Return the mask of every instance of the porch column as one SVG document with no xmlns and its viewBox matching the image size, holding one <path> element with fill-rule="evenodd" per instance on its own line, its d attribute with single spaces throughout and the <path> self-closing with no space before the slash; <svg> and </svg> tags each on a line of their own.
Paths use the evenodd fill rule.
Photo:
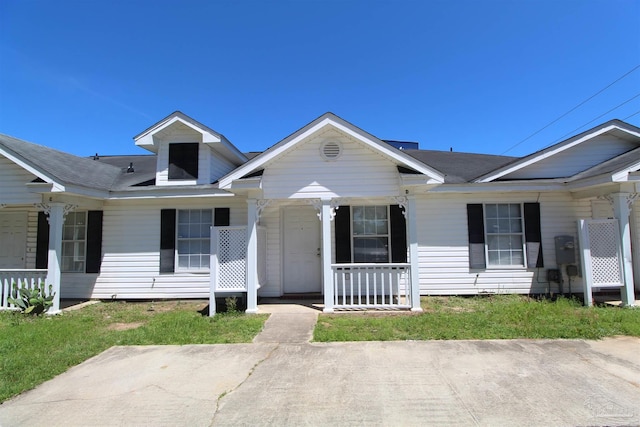
<svg viewBox="0 0 640 427">
<path fill-rule="evenodd" d="M 50 203 L 48 207 L 49 237 L 47 273 L 45 284 L 48 293 L 49 286 L 52 285 L 52 290 L 55 294 L 52 307 L 47 313 L 50 314 L 56 314 L 60 312 L 61 268 L 62 236 L 65 213 L 65 204 L 57 203 Z"/>
<path fill-rule="evenodd" d="M 621 242 L 623 271 L 624 285 L 622 291 L 622 301 L 624 306 L 634 306 L 635 302 L 634 287 L 633 271 L 631 247 L 631 237 L 629 224 L 630 210 L 630 206 L 633 199 L 630 193 L 612 193 L 611 198 L 613 203 L 614 215 L 618 220 Z"/>
<path fill-rule="evenodd" d="M 257 222 L 258 216 L 257 203 L 257 199 L 247 199 L 248 206 L 247 217 L 247 245 L 246 268 L 247 309 L 245 313 L 257 313 L 257 239 Z"/>
<path fill-rule="evenodd" d="M 327 313 L 332 313 L 334 310 L 334 297 L 333 274 L 331 266 L 331 213 L 332 209 L 331 204 L 331 200 L 327 200 L 323 199 L 321 209 L 322 235 L 322 265 L 323 277 L 324 299 L 324 307 L 323 311 Z"/>
<path fill-rule="evenodd" d="M 416 199 L 414 195 L 408 195 L 407 200 L 406 216 L 407 224 L 407 238 L 409 245 L 410 278 L 411 294 L 411 311 L 422 312 L 420 301 L 419 282 L 419 264 L 418 243 L 418 239 L 416 213 Z"/>
</svg>

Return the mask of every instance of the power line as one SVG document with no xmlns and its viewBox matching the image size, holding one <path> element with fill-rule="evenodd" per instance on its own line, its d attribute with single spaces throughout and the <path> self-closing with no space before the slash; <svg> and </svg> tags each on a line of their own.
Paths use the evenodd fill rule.
<svg viewBox="0 0 640 427">
<path fill-rule="evenodd" d="M 543 149 L 555 144 L 556 143 L 563 140 L 566 137 L 573 134 L 582 128 L 588 125 L 604 116 L 609 113 L 615 110 L 637 98 L 640 97 L 640 92 L 634 96 L 621 103 L 604 113 L 600 115 L 586 123 L 571 131 L 562 136 L 553 142 L 543 147 Z M 640 113 L 639 111 L 625 118 L 626 119 Z"/>
<path fill-rule="evenodd" d="M 508 152 L 525 142 L 531 138 L 557 122 L 586 103 L 609 88 L 635 71 L 640 67 L 640 63 L 633 68 L 602 89 L 597 92 L 557 118 L 524 139 L 509 148 L 500 154 L 503 155 Z"/>
<path fill-rule="evenodd" d="M 640 114 L 640 110 L 639 110 L 634 113 L 622 119 L 625 120 L 626 120 L 638 114 Z"/>
</svg>

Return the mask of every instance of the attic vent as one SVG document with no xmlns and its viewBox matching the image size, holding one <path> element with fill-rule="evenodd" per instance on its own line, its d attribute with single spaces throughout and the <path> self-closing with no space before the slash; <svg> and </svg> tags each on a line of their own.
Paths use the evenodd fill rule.
<svg viewBox="0 0 640 427">
<path fill-rule="evenodd" d="M 321 149 L 321 154 L 324 159 L 328 161 L 336 160 L 341 154 L 342 149 L 341 145 L 337 142 L 333 141 L 329 141 L 322 144 Z"/>
</svg>

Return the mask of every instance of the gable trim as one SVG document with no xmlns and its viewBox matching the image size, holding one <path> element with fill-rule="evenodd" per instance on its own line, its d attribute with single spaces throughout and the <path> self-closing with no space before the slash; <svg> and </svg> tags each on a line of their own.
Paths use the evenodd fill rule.
<svg viewBox="0 0 640 427">
<path fill-rule="evenodd" d="M 480 183 L 491 182 L 509 174 L 541 161 L 554 155 L 576 146 L 586 141 L 615 130 L 621 131 L 635 137 L 640 138 L 640 130 L 634 126 L 615 119 L 577 135 L 540 151 L 524 157 L 503 167 L 477 178 L 474 182 Z"/>
<path fill-rule="evenodd" d="M 429 177 L 429 183 L 444 183 L 444 177 L 441 173 L 373 136 L 337 116 L 332 113 L 326 113 L 289 136 L 220 179 L 219 182 L 220 188 L 229 188 L 232 182 L 261 168 L 268 162 L 278 157 L 323 127 L 331 126 L 365 144 L 387 157 L 396 161 L 401 165 L 415 170 Z"/>
</svg>

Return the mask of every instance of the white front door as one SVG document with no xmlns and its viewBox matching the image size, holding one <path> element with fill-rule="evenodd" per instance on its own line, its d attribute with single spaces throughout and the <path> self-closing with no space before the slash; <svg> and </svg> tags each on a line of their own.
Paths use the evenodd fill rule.
<svg viewBox="0 0 640 427">
<path fill-rule="evenodd" d="M 22 269 L 26 268 L 25 262 L 26 248 L 27 216 L 26 212 L 0 212 L 0 269 Z"/>
<path fill-rule="evenodd" d="M 283 246 L 284 250 L 283 265 L 283 277 L 284 293 L 313 293 L 320 292 L 322 283 L 321 270 L 320 222 L 314 208 L 310 206 L 296 206 L 294 207 L 284 207 L 283 212 Z"/>
</svg>

